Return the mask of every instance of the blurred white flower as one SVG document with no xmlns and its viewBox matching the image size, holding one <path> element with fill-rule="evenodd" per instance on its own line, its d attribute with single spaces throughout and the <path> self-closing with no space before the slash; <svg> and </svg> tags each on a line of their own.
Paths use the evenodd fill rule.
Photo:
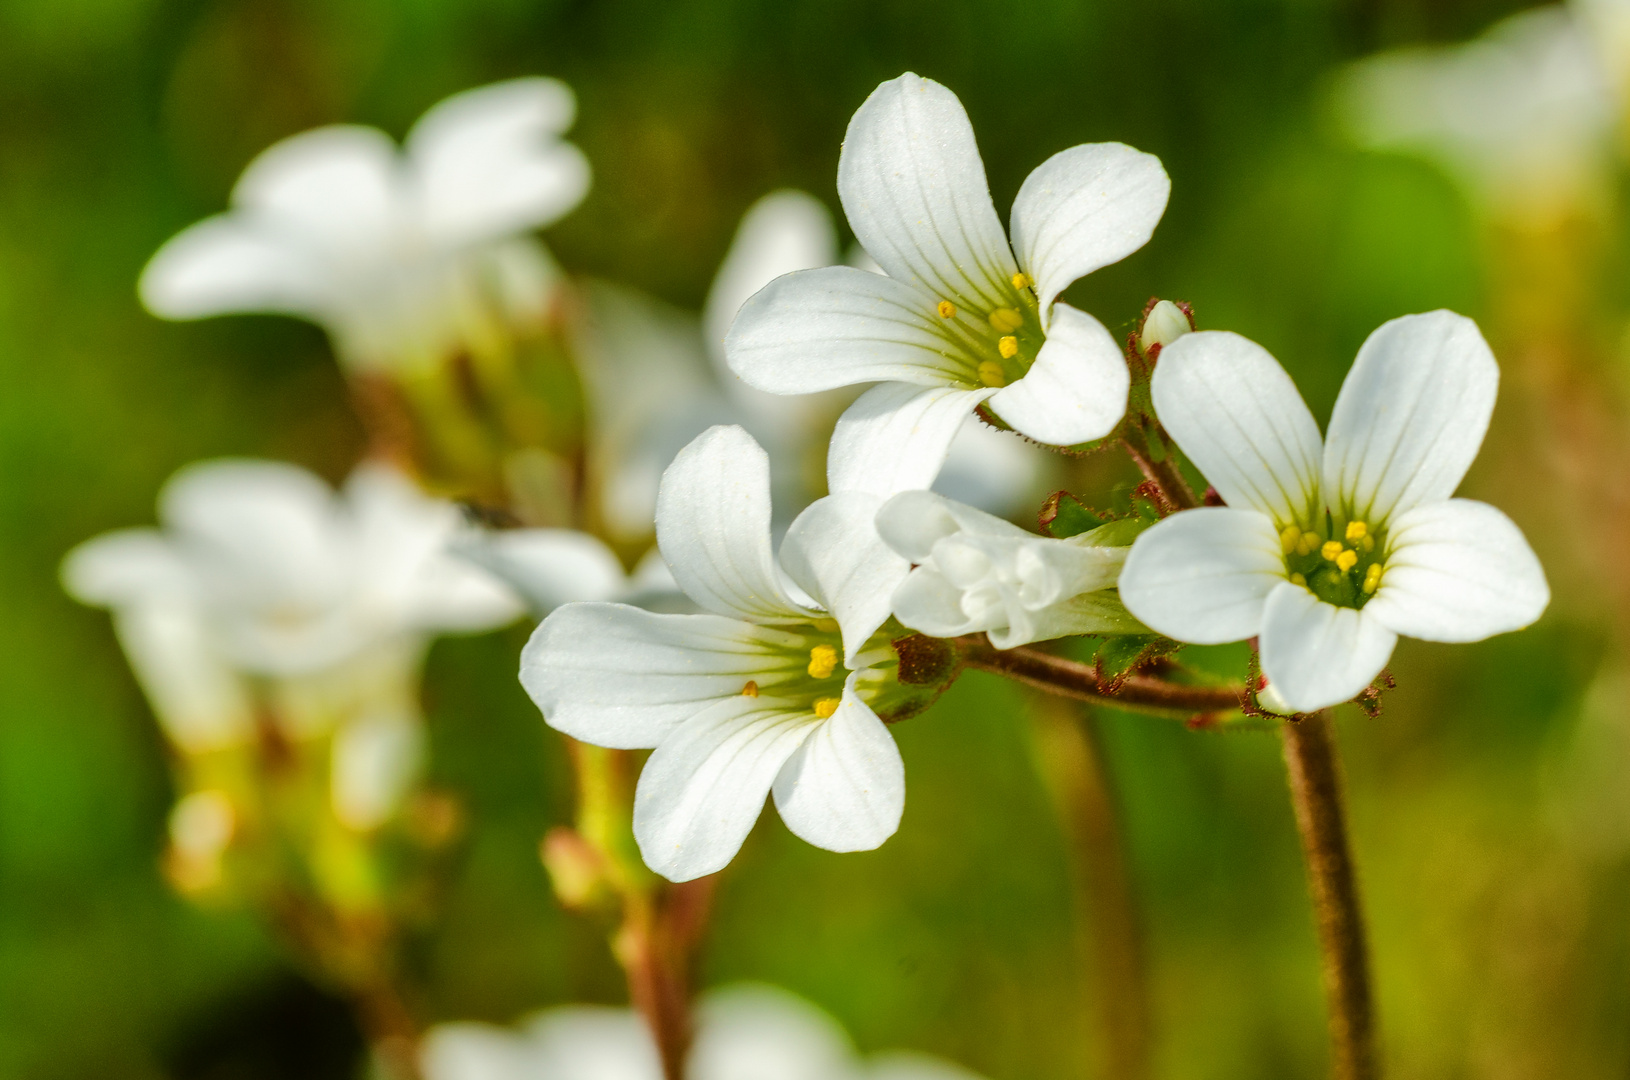
<svg viewBox="0 0 1630 1080">
<path fill-rule="evenodd" d="M 1119 344 L 1100 322 L 1055 298 L 1072 282 L 1137 250 L 1149 239 L 1165 208 L 1170 183 L 1158 159 L 1118 143 L 1080 145 L 1055 155 L 1029 175 L 1013 205 L 1011 246 L 994 209 L 971 125 L 957 97 L 944 86 L 909 73 L 876 88 L 849 124 L 839 162 L 838 187 L 848 220 L 882 275 L 844 266 L 809 270 L 780 277 L 745 303 L 725 343 L 731 367 L 749 384 L 774 393 L 800 394 L 878 381 L 846 412 L 833 436 L 827 464 L 836 490 L 865 490 L 871 473 L 914 471 L 927 488 L 968 415 L 983 403 L 1016 431 L 1046 444 L 1071 445 L 1103 437 L 1121 420 L 1130 378 Z"/>
<path fill-rule="evenodd" d="M 657 614 L 620 604 L 568 604 L 544 619 L 523 652 L 521 680 L 551 726 L 577 739 L 601 746 L 654 749 L 638 781 L 633 828 L 646 864 L 672 880 L 688 880 L 719 870 L 735 856 L 772 792 L 784 822 L 798 837 L 832 851 L 870 850 L 897 829 L 904 803 L 904 768 L 893 739 L 871 706 L 896 656 L 878 630 L 888 617 L 888 597 L 909 566 L 884 546 L 872 526 L 874 496 L 856 508 L 837 498 L 822 499 L 794 521 L 776 559 L 771 546 L 770 472 L 767 456 L 740 427 L 715 427 L 682 451 L 664 475 L 657 511 L 658 545 L 681 589 L 708 614 Z"/>
<path fill-rule="evenodd" d="M 451 349 L 476 348 L 512 324 L 528 325 L 544 317 L 558 272 L 542 246 L 525 234 L 567 214 L 589 189 L 589 167 L 580 150 L 559 138 L 575 117 L 571 89 L 551 78 L 523 78 L 462 92 L 431 108 L 411 131 L 401 153 L 387 135 L 373 128 L 342 124 L 309 131 L 275 144 L 249 164 L 232 193 L 233 210 L 195 224 L 169 241 L 148 263 L 139 286 L 148 309 L 165 318 L 184 319 L 234 312 L 279 312 L 310 319 L 328 329 L 340 358 L 358 369 L 405 368 L 433 362 Z"/>
<path fill-rule="evenodd" d="M 927 1055 L 895 1052 L 861 1059 L 841 1026 L 823 1010 L 790 993 L 767 985 L 739 984 L 705 994 L 698 1004 L 696 1037 L 685 1070 L 690 1080 L 980 1080 L 974 1073 Z M 631 1010 L 596 1006 L 568 1006 L 546 1010 L 523 1022 L 518 1029 L 466 1022 L 439 1025 L 427 1034 L 420 1054 L 426 1080 L 661 1080 L 663 1069 L 644 1023 Z"/>
<path fill-rule="evenodd" d="M 653 547 L 630 573 L 624 571 L 621 561 L 608 545 L 590 534 L 564 529 L 519 529 L 511 530 L 483 530 L 458 540 L 453 549 L 492 572 L 525 598 L 535 614 L 544 615 L 564 603 L 583 601 L 618 601 L 660 610 L 682 601 L 681 593 L 659 551 Z"/>
<path fill-rule="evenodd" d="M 1147 633 L 1147 629 L 1128 614 L 1113 591 L 1128 549 L 1115 543 L 1114 524 L 1076 537 L 1059 539 L 1038 536 L 998 518 L 930 492 L 912 491 L 893 496 L 880 509 L 875 522 L 883 540 L 915 566 L 890 599 L 893 613 L 904 625 L 935 637 L 947 638 L 984 631 L 994 646 L 1002 649 L 1067 635 Z"/>
<path fill-rule="evenodd" d="M 1542 221 L 1573 208 L 1588 208 L 1606 196 L 1612 179 L 1615 134 L 1630 27 L 1620 0 L 1599 0 L 1569 8 L 1554 6 L 1524 11 L 1495 24 L 1480 39 L 1461 45 L 1404 49 L 1361 60 L 1344 71 L 1337 85 L 1337 106 L 1348 129 L 1361 146 L 1410 151 L 1440 163 L 1489 212 L 1499 216 Z"/>
<path fill-rule="evenodd" d="M 1544 611 L 1550 596 L 1542 568 L 1518 527 L 1494 506 L 1452 497 L 1481 446 L 1495 402 L 1499 374 L 1495 360 L 1473 321 L 1445 310 L 1393 319 L 1369 335 L 1343 384 L 1325 440 L 1285 370 L 1263 348 L 1231 332 L 1188 333 L 1163 349 L 1150 387 L 1165 428 L 1228 504 L 1176 512 L 1137 537 L 1120 576 L 1120 594 L 1128 609 L 1148 626 L 1180 641 L 1210 645 L 1259 637 L 1262 668 L 1271 685 L 1263 702 L 1278 712 L 1308 712 L 1350 700 L 1382 672 L 1400 635 L 1441 642 L 1469 642 L 1528 626 Z"/>
</svg>

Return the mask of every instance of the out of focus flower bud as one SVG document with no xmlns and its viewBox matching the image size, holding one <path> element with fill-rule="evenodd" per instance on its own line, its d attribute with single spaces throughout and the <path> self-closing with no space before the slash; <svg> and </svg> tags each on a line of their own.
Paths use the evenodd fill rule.
<svg viewBox="0 0 1630 1080">
<path fill-rule="evenodd" d="M 540 855 L 557 897 L 565 908 L 579 910 L 593 906 L 606 893 L 605 860 L 575 829 L 557 826 L 547 833 L 540 846 Z"/>
<path fill-rule="evenodd" d="M 1139 347 L 1147 356 L 1154 348 L 1167 346 L 1180 337 L 1192 331 L 1193 326 L 1189 316 L 1176 304 L 1168 300 L 1160 300 L 1151 307 L 1145 317 L 1139 336 Z"/>
<path fill-rule="evenodd" d="M 168 875 L 179 891 L 190 894 L 207 890 L 221 881 L 221 859 L 236 830 L 237 816 L 229 797 L 222 791 L 210 789 L 192 792 L 178 801 L 171 811 L 168 827 L 170 844 L 165 867 Z"/>
</svg>

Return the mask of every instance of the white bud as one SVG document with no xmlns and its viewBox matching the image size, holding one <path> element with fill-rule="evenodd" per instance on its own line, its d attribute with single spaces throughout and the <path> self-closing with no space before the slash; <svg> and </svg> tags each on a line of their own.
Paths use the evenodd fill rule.
<svg viewBox="0 0 1630 1080">
<path fill-rule="evenodd" d="M 1156 345 L 1164 347 L 1193 330 L 1187 316 L 1176 304 L 1167 300 L 1160 300 L 1151 309 L 1146 317 L 1140 334 L 1139 345 L 1143 352 L 1147 353 Z"/>
</svg>

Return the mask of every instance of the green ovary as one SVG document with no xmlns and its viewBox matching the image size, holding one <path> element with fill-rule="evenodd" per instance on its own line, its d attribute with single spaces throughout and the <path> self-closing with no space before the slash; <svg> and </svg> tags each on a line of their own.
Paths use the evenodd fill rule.
<svg viewBox="0 0 1630 1080">
<path fill-rule="evenodd" d="M 1280 532 L 1280 542 L 1288 577 L 1293 583 L 1302 584 L 1321 600 L 1339 607 L 1362 608 L 1379 588 L 1384 571 L 1387 549 L 1385 536 L 1372 531 L 1364 521 L 1336 522 L 1326 515 L 1325 522 L 1308 527 L 1292 524 Z"/>
<path fill-rule="evenodd" d="M 988 311 L 965 310 L 946 300 L 939 301 L 935 314 L 943 322 L 948 336 L 974 361 L 969 381 L 997 389 L 1023 378 L 1033 364 L 1045 340 L 1041 325 L 1037 300 L 1027 276 L 1018 273 L 1011 282 L 1002 305 Z"/>
</svg>

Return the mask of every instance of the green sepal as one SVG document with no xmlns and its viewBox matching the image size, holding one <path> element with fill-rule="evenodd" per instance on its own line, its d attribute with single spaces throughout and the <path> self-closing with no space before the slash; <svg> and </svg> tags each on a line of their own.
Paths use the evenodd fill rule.
<svg viewBox="0 0 1630 1080">
<path fill-rule="evenodd" d="M 1043 535 L 1059 539 L 1072 537 L 1098 529 L 1111 519 L 1095 512 L 1068 491 L 1058 490 L 1048 497 L 1038 515 L 1038 526 Z"/>
<path fill-rule="evenodd" d="M 1156 659 L 1173 654 L 1183 646 L 1179 643 L 1162 635 L 1119 635 L 1105 638 L 1095 654 L 1094 660 L 1100 679 L 1115 680 Z"/>
</svg>

